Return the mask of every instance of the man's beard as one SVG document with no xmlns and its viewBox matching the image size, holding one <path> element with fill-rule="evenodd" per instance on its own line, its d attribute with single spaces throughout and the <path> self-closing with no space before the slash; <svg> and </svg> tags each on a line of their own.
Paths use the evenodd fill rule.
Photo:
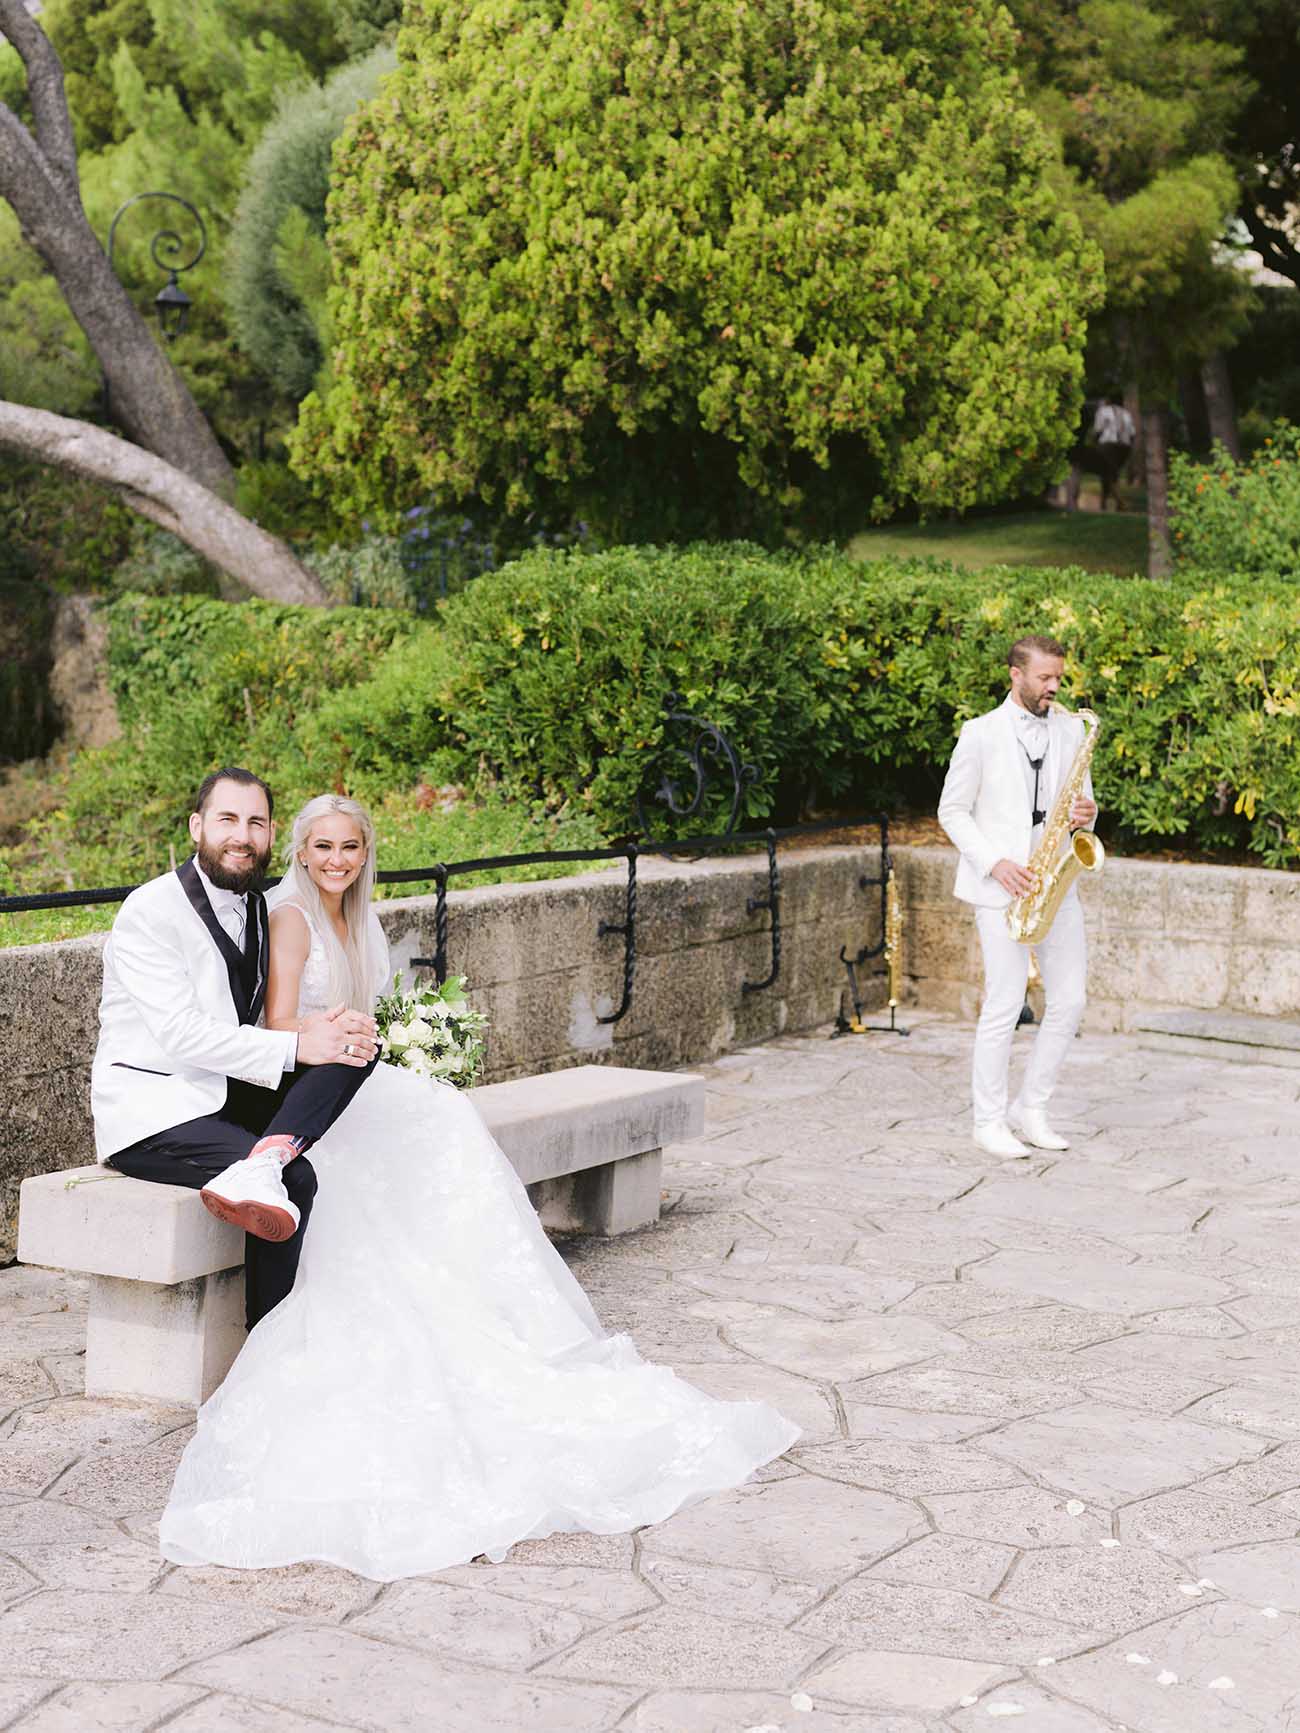
<svg viewBox="0 0 1300 1733">
<path fill-rule="evenodd" d="M 232 891 L 241 895 L 260 888 L 271 858 L 270 845 L 260 854 L 254 849 L 250 858 L 239 869 L 222 863 L 220 850 L 213 850 L 202 838 L 197 845 L 198 864 L 209 880 L 217 888 Z"/>
</svg>

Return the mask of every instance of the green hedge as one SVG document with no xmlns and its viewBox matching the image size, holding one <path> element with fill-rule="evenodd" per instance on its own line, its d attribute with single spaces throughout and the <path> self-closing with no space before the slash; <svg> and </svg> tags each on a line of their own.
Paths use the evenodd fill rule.
<svg viewBox="0 0 1300 1733">
<path fill-rule="evenodd" d="M 170 844 L 181 856 L 188 847 L 186 824 L 192 792 L 207 770 L 222 763 L 244 763 L 266 774 L 275 790 L 281 820 L 321 789 L 347 786 L 372 805 L 384 867 L 400 867 L 493 854 L 590 845 L 600 841 L 593 819 L 505 799 L 497 789 L 455 788 L 429 764 L 402 767 L 390 780 L 352 773 L 327 776 L 299 745 L 299 734 L 323 702 L 367 679 L 410 633 L 431 631 L 411 612 L 385 609 L 296 609 L 260 602 L 232 605 L 204 597 L 128 595 L 108 606 L 110 673 L 124 727 L 123 738 L 104 749 L 80 752 L 52 769 L 41 797 L 42 811 L 20 842 L 0 848 L 0 892 L 29 892 L 136 882 L 168 867 Z M 111 908 L 0 918 L 0 944 L 19 944 L 75 935 L 111 924 Z M 331 740 L 330 761 L 347 763 L 347 741 Z M 512 877 L 544 877 L 544 869 L 523 869 Z M 464 886 L 502 875 L 458 880 Z"/>
<path fill-rule="evenodd" d="M 323 788 L 349 788 L 376 808 L 386 865 L 596 842 L 631 832 L 637 795 L 664 767 L 662 703 L 668 690 L 723 727 L 759 772 L 744 811 L 750 823 L 793 820 L 808 810 L 932 809 L 960 720 L 995 703 L 1005 689 L 1005 646 L 1020 631 L 1051 631 L 1071 646 L 1067 698 L 1092 703 L 1106 723 L 1095 772 L 1106 837 L 1124 847 L 1160 840 L 1188 851 L 1251 850 L 1265 865 L 1300 865 L 1300 614 L 1287 581 L 1184 574 L 1165 584 L 1066 570 L 992 568 L 977 574 L 923 561 L 858 563 L 832 551 L 786 557 L 738 545 L 567 554 L 540 551 L 475 582 L 428 620 L 397 609 L 300 610 L 189 597 L 125 597 L 110 607 L 112 672 L 128 732 L 113 748 L 80 754 L 54 781 L 57 803 L 20 847 L 0 851 L 0 884 L 32 890 L 128 880 L 165 867 L 169 840 L 182 847 L 189 792 L 208 767 L 234 759 L 269 773 L 285 810 Z M 464 790 L 444 815 L 438 790 L 450 783 Z"/>
<path fill-rule="evenodd" d="M 1106 724 L 1095 777 L 1109 835 L 1120 842 L 1161 837 L 1195 850 L 1250 849 L 1269 865 L 1300 864 L 1300 615 L 1291 584 L 1186 572 L 1166 584 L 1066 570 L 994 568 L 977 574 L 923 561 L 856 563 L 832 551 L 785 557 L 736 544 L 669 550 L 627 548 L 582 555 L 533 554 L 472 586 L 442 609 L 442 631 L 415 633 L 395 648 L 371 682 L 328 696 L 305 724 L 302 743 L 319 771 L 391 778 L 437 754 L 459 774 L 481 766 L 513 791 L 585 806 L 608 836 L 628 831 L 638 789 L 658 756 L 666 691 L 723 725 L 761 773 L 746 802 L 750 821 L 791 820 L 809 806 L 933 806 L 960 720 L 984 710 L 1005 692 L 1005 646 L 1022 631 L 1056 633 L 1071 647 L 1066 697 L 1091 702 Z"/>
<path fill-rule="evenodd" d="M 1300 577 L 1300 429 L 1282 422 L 1275 425 L 1258 450 L 1239 464 L 1217 443 L 1209 461 L 1174 452 L 1170 464 L 1170 500 L 1175 558 L 1179 566 L 1272 576 Z"/>
</svg>

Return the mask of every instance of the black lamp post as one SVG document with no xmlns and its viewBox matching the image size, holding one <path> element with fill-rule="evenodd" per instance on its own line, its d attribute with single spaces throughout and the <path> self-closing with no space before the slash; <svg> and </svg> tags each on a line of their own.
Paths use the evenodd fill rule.
<svg viewBox="0 0 1300 1733">
<path fill-rule="evenodd" d="M 181 206 L 194 218 L 199 235 L 197 250 L 182 263 L 178 261 L 185 255 L 181 238 L 173 229 L 162 229 L 153 236 L 150 245 L 151 256 L 158 268 L 168 273 L 167 281 L 155 297 L 154 304 L 164 339 L 169 342 L 185 331 L 192 302 L 178 283 L 178 275 L 195 267 L 205 254 L 207 239 L 205 225 L 196 207 L 178 195 L 163 191 L 148 191 L 129 198 L 114 215 L 108 237 L 108 259 L 112 268 L 115 237 L 118 223 L 130 208 L 146 199 L 162 199 Z"/>
</svg>

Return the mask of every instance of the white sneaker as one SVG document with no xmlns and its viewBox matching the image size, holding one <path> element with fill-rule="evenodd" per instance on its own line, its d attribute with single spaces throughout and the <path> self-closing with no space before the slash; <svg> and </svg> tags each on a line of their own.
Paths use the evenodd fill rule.
<svg viewBox="0 0 1300 1733">
<path fill-rule="evenodd" d="M 1063 1151 L 1069 1148 L 1068 1141 L 1062 1138 L 1049 1127 L 1044 1109 L 1025 1108 L 1014 1103 L 1008 1115 L 1010 1127 L 1035 1148 L 1051 1151 Z"/>
<path fill-rule="evenodd" d="M 1031 1150 L 1016 1138 L 1006 1122 L 991 1122 L 975 1126 L 972 1138 L 977 1148 L 993 1156 L 1004 1159 L 1029 1157 Z"/>
<path fill-rule="evenodd" d="M 219 1219 L 241 1228 L 247 1233 L 269 1241 L 282 1241 L 292 1236 L 299 1226 L 300 1212 L 286 1193 L 279 1158 L 268 1153 L 235 1162 L 201 1189 L 200 1196 L 207 1210 Z"/>
</svg>

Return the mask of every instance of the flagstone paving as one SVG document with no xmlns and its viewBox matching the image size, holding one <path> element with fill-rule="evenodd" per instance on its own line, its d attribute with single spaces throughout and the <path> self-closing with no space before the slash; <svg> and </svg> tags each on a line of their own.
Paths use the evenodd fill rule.
<svg viewBox="0 0 1300 1733">
<path fill-rule="evenodd" d="M 718 1397 L 771 1400 L 805 1429 L 790 1453 L 748 1484 L 630 1537 L 563 1536 L 518 1546 L 508 1559 L 381 1587 L 324 1564 L 253 1573 L 168 1568 L 156 1555 L 156 1521 L 193 1418 L 185 1409 L 79 1395 L 85 1288 L 77 1279 L 19 1267 L 0 1272 L 0 1725 L 37 1733 L 310 1733 L 338 1728 L 493 1733 L 972 1733 L 1003 1718 L 1035 1733 L 1300 1733 L 1300 1070 L 1149 1052 L 1122 1036 L 1080 1039 L 1056 1107 L 1069 1153 L 998 1165 L 972 1148 L 964 1112 L 970 1027 L 918 1016 L 910 1038 L 787 1038 L 706 1066 L 711 1116 L 704 1141 L 667 1151 L 665 1217 L 656 1228 L 612 1242 L 570 1241 L 564 1251 L 605 1321 Z"/>
</svg>

